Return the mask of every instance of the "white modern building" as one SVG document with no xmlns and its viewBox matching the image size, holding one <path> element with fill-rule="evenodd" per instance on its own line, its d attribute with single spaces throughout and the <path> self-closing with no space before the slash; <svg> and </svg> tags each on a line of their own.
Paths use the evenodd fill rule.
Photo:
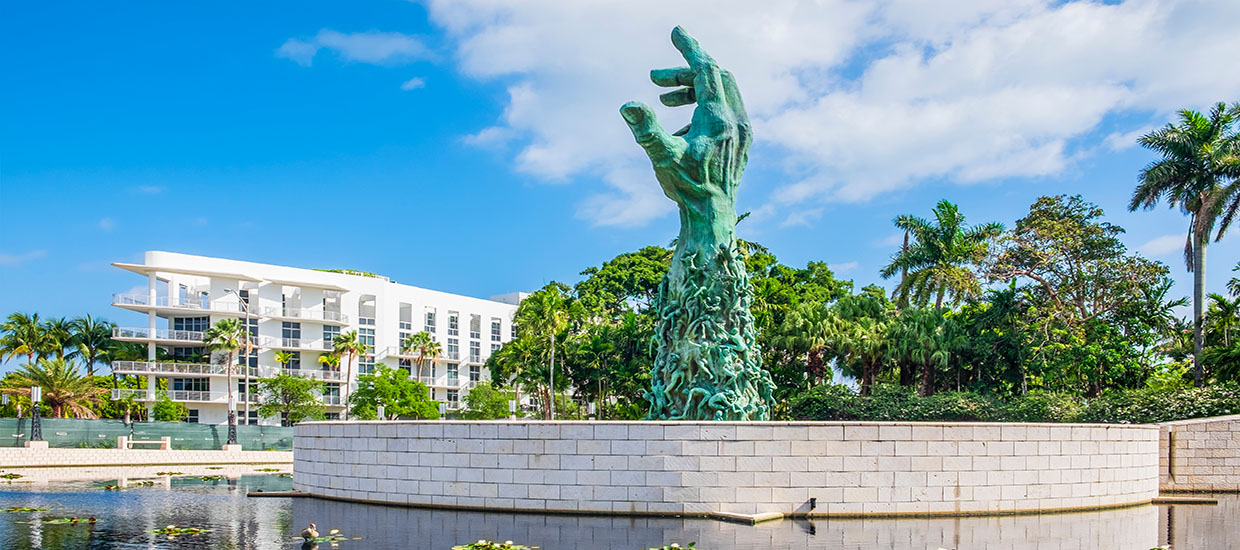
<svg viewBox="0 0 1240 550">
<path fill-rule="evenodd" d="M 146 293 L 115 294 L 112 305 L 147 315 L 145 326 L 116 328 L 113 338 L 147 345 L 147 361 L 114 362 L 113 368 L 118 374 L 147 376 L 147 390 L 113 390 L 113 400 L 130 396 L 152 407 L 156 398 L 156 379 L 166 379 L 167 396 L 188 406 L 191 422 L 223 423 L 227 422 L 229 369 L 222 354 L 209 354 L 204 349 L 203 332 L 220 319 L 236 318 L 249 328 L 254 349 L 231 369 L 239 424 L 279 424 L 280 419 L 257 417 L 257 379 L 282 372 L 324 380 L 323 398 L 330 419 L 340 417 L 348 357 L 343 357 L 337 370 L 320 363 L 319 357 L 331 352 L 333 339 L 342 332 L 356 330 L 369 351 L 353 361 L 349 392 L 356 388 L 356 375 L 371 372 L 378 363 L 404 368 L 431 389 L 433 399 L 447 402 L 450 409 L 457 409 L 470 388 L 491 378 L 484 364 L 489 355 L 514 336 L 513 316 L 524 293 L 505 294 L 486 300 L 398 284 L 385 277 L 367 273 L 322 271 L 149 250 L 143 264 L 113 263 L 117 267 L 147 277 Z M 401 349 L 406 336 L 421 331 L 429 332 L 442 347 L 442 357 L 419 369 L 415 353 Z M 278 351 L 292 354 L 286 366 L 275 359 Z"/>
</svg>

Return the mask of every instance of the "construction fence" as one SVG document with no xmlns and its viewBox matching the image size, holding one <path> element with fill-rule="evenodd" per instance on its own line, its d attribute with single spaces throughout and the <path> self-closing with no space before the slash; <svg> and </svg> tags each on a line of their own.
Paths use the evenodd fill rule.
<svg viewBox="0 0 1240 550">
<path fill-rule="evenodd" d="M 41 422 L 43 439 L 52 447 L 65 448 L 116 448 L 117 436 L 125 436 L 137 441 L 148 440 L 158 441 L 162 437 L 170 437 L 173 450 L 205 450 L 220 449 L 227 441 L 228 426 L 177 422 L 137 422 L 129 425 L 120 420 L 102 420 L 43 418 Z M 293 428 L 276 426 L 237 425 L 237 440 L 244 450 L 292 450 Z M 0 418 L 0 447 L 22 447 L 29 439 L 32 422 L 30 418 Z"/>
</svg>

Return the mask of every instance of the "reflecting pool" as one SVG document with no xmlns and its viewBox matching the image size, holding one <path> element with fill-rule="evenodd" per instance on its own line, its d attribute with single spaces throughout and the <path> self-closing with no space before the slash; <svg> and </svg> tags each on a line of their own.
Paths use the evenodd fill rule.
<svg viewBox="0 0 1240 550">
<path fill-rule="evenodd" d="M 157 483 L 116 490 L 102 489 L 116 480 L 0 484 L 0 510 L 15 507 L 48 508 L 46 512 L 0 513 L 0 549 L 94 549 L 119 548 L 238 549 L 302 549 L 296 536 L 308 522 L 315 521 L 323 533 L 334 527 L 353 539 L 338 543 L 340 549 L 406 550 L 411 549 L 448 550 L 451 546 L 480 539 L 512 540 L 549 549 L 644 549 L 665 544 L 696 542 L 702 549 L 806 549 L 963 550 L 1009 548 L 1049 550 L 1079 549 L 1142 550 L 1165 545 L 1178 550 L 1240 550 L 1240 495 L 1223 495 L 1218 505 L 1149 506 L 1091 513 L 989 518 L 782 521 L 753 526 L 698 519 L 630 518 L 439 511 L 305 499 L 245 497 L 250 490 L 278 491 L 290 488 L 291 479 L 267 475 L 245 475 L 235 478 L 205 481 L 198 477 L 155 478 Z M 212 529 L 205 534 L 172 538 L 148 532 L 169 525 Z M 95 516 L 96 523 L 59 524 L 56 518 Z M 329 550 L 333 545 L 323 543 L 319 550 Z"/>
</svg>

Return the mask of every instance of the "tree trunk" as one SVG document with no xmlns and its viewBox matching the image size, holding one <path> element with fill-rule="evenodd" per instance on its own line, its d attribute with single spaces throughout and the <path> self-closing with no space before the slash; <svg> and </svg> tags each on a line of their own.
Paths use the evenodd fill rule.
<svg viewBox="0 0 1240 550">
<path fill-rule="evenodd" d="M 1208 234 L 1194 235 L 1194 356 L 1193 361 L 1195 386 L 1199 388 L 1204 386 L 1204 374 L 1201 359 L 1204 342 L 1204 307 L 1205 265 L 1206 242 L 1208 238 Z"/>
<path fill-rule="evenodd" d="M 944 300 L 946 287 L 945 283 L 940 283 L 940 285 L 937 294 L 936 301 L 935 305 L 936 309 L 941 308 Z"/>
<path fill-rule="evenodd" d="M 342 420 L 347 420 L 349 413 L 349 388 L 351 381 L 351 371 L 354 353 L 349 353 L 349 359 L 346 368 L 346 375 L 342 389 L 342 402 L 344 406 L 343 416 Z"/>
<path fill-rule="evenodd" d="M 901 276 L 899 286 L 902 291 L 898 304 L 902 308 L 907 308 L 909 302 L 907 289 L 905 286 L 908 270 L 907 266 L 901 268 Z M 903 254 L 907 254 L 909 247 L 909 238 L 910 234 L 908 230 L 905 229 L 902 250 L 901 248 Z"/>
<path fill-rule="evenodd" d="M 548 391 L 551 396 L 547 409 L 547 420 L 554 420 L 554 397 L 555 393 L 554 389 L 555 351 L 555 333 L 553 327 L 551 337 L 550 366 L 550 379 Z"/>
<path fill-rule="evenodd" d="M 934 370 L 931 362 L 928 362 L 923 365 L 922 370 L 920 394 L 923 397 L 927 397 L 933 394 Z"/>
</svg>

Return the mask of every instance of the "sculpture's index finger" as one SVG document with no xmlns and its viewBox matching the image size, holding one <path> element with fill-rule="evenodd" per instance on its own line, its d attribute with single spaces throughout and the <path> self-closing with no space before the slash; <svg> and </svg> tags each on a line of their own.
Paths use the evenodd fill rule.
<svg viewBox="0 0 1240 550">
<path fill-rule="evenodd" d="M 674 46 L 678 49 L 689 64 L 695 71 L 715 64 L 713 58 L 702 49 L 698 41 L 687 33 L 681 26 L 677 26 L 673 29 L 671 38 Z"/>
</svg>

